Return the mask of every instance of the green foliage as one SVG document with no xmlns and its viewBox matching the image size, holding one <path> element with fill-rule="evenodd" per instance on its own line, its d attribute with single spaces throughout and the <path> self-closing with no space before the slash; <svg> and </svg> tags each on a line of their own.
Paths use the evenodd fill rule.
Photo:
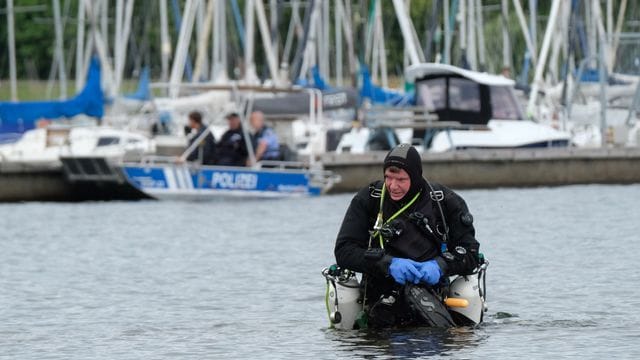
<svg viewBox="0 0 640 360">
<path fill-rule="evenodd" d="M 44 12 L 16 12 L 14 16 L 16 53 L 18 76 L 23 77 L 36 78 L 45 74 L 53 54 L 53 45 L 55 40 L 52 25 L 47 24 L 42 21 L 43 18 L 52 18 L 53 14 L 49 3 Z M 0 29 L 0 46 L 2 57 L 0 60 L 0 77 L 4 78 L 8 77 L 8 50 L 6 18 L 3 13 Z M 13 2 L 16 8 L 24 6 L 40 5 L 43 1 L 35 0 L 17 0 Z"/>
<path fill-rule="evenodd" d="M 17 62 L 18 76 L 22 78 L 48 79 L 51 69 L 55 41 L 51 0 L 14 0 L 16 9 L 26 6 L 39 5 L 45 9 L 35 12 L 15 12 Z M 157 0 L 136 0 L 124 77 L 135 77 L 142 66 L 147 65 L 151 67 L 152 77 L 159 78 L 161 69 L 159 5 Z M 443 50 L 443 12 L 441 6 L 444 2 L 440 0 L 411 0 L 410 14 L 422 47 L 429 56 L 426 61 L 434 61 Z M 498 73 L 502 68 L 502 23 L 500 7 L 501 0 L 482 0 L 483 8 L 486 59 L 485 70 Z M 391 76 L 402 76 L 404 49 L 404 42 L 391 0 L 381 0 L 388 71 Z M 60 0 L 62 16 L 65 16 L 65 5 L 69 3 L 67 23 L 64 34 L 64 42 L 66 66 L 69 77 L 73 77 L 75 63 L 77 0 Z M 366 28 L 369 12 L 374 0 L 355 0 L 349 2 L 352 12 L 356 58 L 364 59 Z M 512 51 L 513 76 L 517 75 L 521 69 L 526 48 L 512 2 L 509 0 L 510 12 L 507 20 Z M 227 5 L 228 39 L 226 43 L 229 58 L 230 74 L 234 67 L 242 67 L 242 50 L 231 12 L 231 5 Z M 5 14 L 0 16 L 0 78 L 8 78 L 7 34 Z M 551 2 L 538 0 L 538 47 L 542 41 Z M 282 10 L 279 28 L 279 53 L 283 50 L 291 11 L 286 5 Z M 458 23 L 453 32 L 451 53 L 453 65 L 461 65 L 462 55 L 459 45 Z M 260 39 L 256 32 L 256 45 L 255 58 L 259 74 L 266 74 L 266 62 Z M 109 31 L 108 40 L 112 52 L 113 44 L 115 1 L 109 1 Z M 170 0 L 168 4 L 170 35 L 174 50 L 177 38 Z M 636 18 L 639 12 L 636 2 L 631 2 L 627 11 L 627 19 Z M 195 34 L 190 47 L 191 60 L 195 60 L 196 52 Z M 529 12 L 529 1 L 523 0 L 522 5 L 527 17 Z M 333 21 L 330 21 L 332 45 L 334 40 Z M 270 9 L 266 0 L 259 0 L 264 2 L 268 18 Z M 308 2 L 302 2 L 300 16 L 304 18 L 304 5 Z M 239 0 L 239 5 L 244 15 L 244 0 Z M 296 44 L 294 40 L 291 57 L 295 54 Z M 637 28 L 626 28 L 625 31 L 637 31 Z M 614 14 L 619 5 L 615 1 Z M 185 0 L 179 0 L 182 9 Z M 429 37 L 435 41 L 427 44 Z M 323 74 L 329 78 L 335 74 Z M 456 0 L 449 0 L 453 5 Z M 335 53 L 332 48 L 332 59 Z"/>
</svg>

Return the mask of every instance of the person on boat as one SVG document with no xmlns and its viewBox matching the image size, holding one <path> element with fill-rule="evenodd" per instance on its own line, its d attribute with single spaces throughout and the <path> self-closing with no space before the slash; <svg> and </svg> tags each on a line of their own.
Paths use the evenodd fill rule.
<svg viewBox="0 0 640 360">
<path fill-rule="evenodd" d="M 281 160 L 280 147 L 277 135 L 273 129 L 265 125 L 264 120 L 264 114 L 259 111 L 254 111 L 250 117 L 250 123 L 254 132 L 253 139 L 253 143 L 256 161 L 266 160 L 275 161 Z"/>
<path fill-rule="evenodd" d="M 201 113 L 197 111 L 194 111 L 188 114 L 188 125 L 191 130 L 191 136 L 189 140 L 188 148 L 192 146 L 195 141 L 199 141 L 198 145 L 187 157 L 187 161 L 200 163 L 206 165 L 212 165 L 216 163 L 216 148 L 215 139 L 213 135 L 203 123 Z M 208 132 L 203 138 L 203 134 L 206 130 Z"/>
<path fill-rule="evenodd" d="M 480 263 L 479 244 L 475 237 L 473 219 L 464 200 L 457 194 L 443 185 L 428 182 L 422 175 L 422 160 L 416 149 L 407 144 L 401 144 L 390 151 L 385 158 L 383 167 L 384 181 L 376 181 L 360 190 L 351 201 L 338 234 L 335 246 L 335 256 L 339 267 L 363 273 L 364 296 L 369 326 L 376 327 L 403 325 L 433 325 L 434 316 L 450 317 L 442 303 L 442 297 L 448 276 L 457 274 L 464 275 L 471 274 Z"/>
<path fill-rule="evenodd" d="M 229 113 L 226 118 L 228 122 L 228 129 L 222 136 L 217 146 L 217 153 L 218 155 L 217 164 L 224 166 L 245 166 L 247 161 L 248 154 L 246 142 L 240 118 L 237 113 Z"/>
</svg>

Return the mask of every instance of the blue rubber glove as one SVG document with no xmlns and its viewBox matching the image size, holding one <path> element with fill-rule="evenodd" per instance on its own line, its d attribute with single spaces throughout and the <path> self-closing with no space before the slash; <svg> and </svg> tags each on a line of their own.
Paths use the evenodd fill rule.
<svg viewBox="0 0 640 360">
<path fill-rule="evenodd" d="M 423 276 L 423 274 L 419 271 L 417 267 L 420 264 L 410 259 L 400 258 L 393 258 L 389 267 L 389 273 L 394 279 L 398 283 L 402 285 L 408 282 L 411 283 L 418 284 Z"/>
<path fill-rule="evenodd" d="M 439 283 L 440 279 L 442 276 L 442 271 L 436 260 L 429 260 L 429 261 L 417 263 L 417 267 L 421 274 L 420 280 L 430 285 L 434 285 Z"/>
</svg>

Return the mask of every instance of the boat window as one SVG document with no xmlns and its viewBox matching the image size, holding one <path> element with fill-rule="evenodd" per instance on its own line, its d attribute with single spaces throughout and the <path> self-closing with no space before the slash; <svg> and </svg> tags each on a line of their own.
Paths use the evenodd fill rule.
<svg viewBox="0 0 640 360">
<path fill-rule="evenodd" d="M 427 110 L 431 112 L 446 108 L 446 98 L 445 94 L 446 88 L 446 78 L 437 78 L 421 81 L 418 84 L 418 105 L 422 105 L 427 108 Z"/>
<path fill-rule="evenodd" d="M 480 112 L 481 108 L 479 85 L 471 80 L 460 78 L 452 78 L 449 79 L 449 107 L 453 110 Z"/>
<path fill-rule="evenodd" d="M 509 120 L 518 120 L 523 118 L 518 102 L 510 88 L 505 86 L 490 86 L 492 113 L 491 119 Z"/>
<path fill-rule="evenodd" d="M 97 145 L 98 147 L 102 146 L 106 146 L 115 145 L 119 144 L 119 138 L 117 137 L 100 137 L 98 140 Z"/>
</svg>

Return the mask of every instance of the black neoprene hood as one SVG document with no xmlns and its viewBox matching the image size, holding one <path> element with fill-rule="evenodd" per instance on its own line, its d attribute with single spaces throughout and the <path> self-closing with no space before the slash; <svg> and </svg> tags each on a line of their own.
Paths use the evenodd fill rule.
<svg viewBox="0 0 640 360">
<path fill-rule="evenodd" d="M 413 146 L 406 144 L 401 144 L 392 149 L 386 156 L 384 161 L 383 172 L 389 167 L 394 166 L 404 170 L 408 173 L 411 181 L 411 188 L 410 193 L 416 193 L 421 187 L 423 182 L 422 177 L 422 160 L 417 150 Z"/>
</svg>

